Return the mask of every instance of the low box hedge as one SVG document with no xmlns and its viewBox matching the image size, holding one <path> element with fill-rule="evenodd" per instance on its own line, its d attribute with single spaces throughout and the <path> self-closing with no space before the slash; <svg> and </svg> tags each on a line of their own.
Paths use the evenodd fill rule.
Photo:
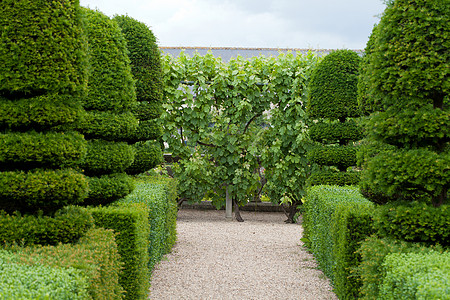
<svg viewBox="0 0 450 300">
<path fill-rule="evenodd" d="M 341 299 L 355 299 L 359 291 L 360 281 L 358 277 L 351 274 L 351 270 L 359 263 L 360 257 L 355 251 L 360 247 L 359 243 L 373 232 L 372 219 L 374 204 L 364 198 L 359 192 L 357 187 L 346 186 L 346 187 L 320 185 L 312 187 L 308 190 L 304 206 L 304 219 L 303 223 L 306 246 L 310 248 L 323 272 L 332 280 L 337 296 Z"/>
</svg>

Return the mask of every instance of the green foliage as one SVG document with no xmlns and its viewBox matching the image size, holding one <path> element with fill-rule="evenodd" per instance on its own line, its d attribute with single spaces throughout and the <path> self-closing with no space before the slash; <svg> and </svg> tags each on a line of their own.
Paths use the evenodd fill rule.
<svg viewBox="0 0 450 300">
<path fill-rule="evenodd" d="M 84 117 L 79 122 L 75 123 L 75 128 L 83 134 L 88 139 L 93 139 L 97 138 L 112 141 L 124 141 L 134 134 L 138 127 L 139 122 L 131 112 L 118 113 L 108 112 L 101 112 L 91 111 L 86 113 Z"/>
<path fill-rule="evenodd" d="M 69 95 L 53 94 L 47 94 L 39 96 L 14 100 L 9 100 L 0 96 L 0 129 L 26 130 L 32 128 L 36 130 L 50 129 L 52 127 L 74 122 L 80 118 L 83 112 L 81 106 L 75 102 L 75 98 Z"/>
<path fill-rule="evenodd" d="M 119 285 L 119 275 L 122 266 L 115 239 L 117 235 L 111 230 L 100 228 L 90 229 L 76 244 L 60 244 L 56 246 L 34 247 L 13 247 L 7 250 L 14 252 L 15 260 L 22 265 L 27 265 L 33 267 L 41 265 L 55 269 L 62 270 L 70 270 L 74 269 L 82 273 L 84 278 L 87 283 L 87 290 L 89 294 L 82 299 L 122 299 L 124 292 L 123 288 Z"/>
<path fill-rule="evenodd" d="M 119 282 L 126 292 L 125 299 L 146 299 L 148 296 L 150 272 L 147 264 L 149 260 L 148 247 L 148 239 L 150 232 L 149 219 L 148 221 L 149 211 L 146 205 L 139 203 L 133 203 L 131 204 L 119 204 L 115 206 L 105 207 L 96 207 L 91 209 L 96 225 L 103 228 L 112 229 L 118 234 L 116 240 L 123 268 L 119 274 Z"/>
<path fill-rule="evenodd" d="M 87 195 L 88 191 L 88 184 L 85 176 L 71 169 L 55 170 L 36 169 L 27 172 L 23 171 L 12 171 L 0 172 L 0 197 L 2 200 L 0 203 L 0 208 L 8 212 L 12 212 L 18 210 L 22 212 L 42 210 L 45 213 L 56 211 L 57 209 L 66 205 L 81 203 Z"/>
<path fill-rule="evenodd" d="M 138 101 L 147 101 L 156 104 L 161 105 L 163 88 L 162 77 L 162 73 L 160 51 L 158 47 L 156 38 L 151 30 L 144 24 L 128 16 L 115 16 L 114 19 L 118 24 L 127 42 L 128 55 L 131 62 L 131 69 L 133 76 L 136 80 L 136 92 Z"/>
<path fill-rule="evenodd" d="M 351 185 L 357 185 L 360 180 L 360 172 L 339 172 L 328 170 L 330 171 L 324 171 L 311 174 L 307 180 L 306 183 L 307 186 L 322 185 L 336 185 L 340 186 Z"/>
<path fill-rule="evenodd" d="M 377 211 L 374 217 L 375 225 L 380 236 L 403 240 L 410 242 L 420 242 L 430 244 L 434 244 L 438 243 L 444 246 L 450 246 L 450 233 L 448 229 L 450 226 L 450 209 L 449 205 L 443 205 L 437 208 L 425 203 L 417 202 L 396 202 L 396 203 L 380 206 Z"/>
<path fill-rule="evenodd" d="M 387 239 L 380 239 L 376 237 L 372 237 L 367 239 L 361 244 L 361 248 L 357 251 L 361 256 L 361 263 L 355 268 L 355 272 L 360 276 L 362 281 L 361 292 L 361 299 L 379 299 L 380 295 L 380 291 L 386 274 L 386 270 L 383 264 L 387 256 L 394 253 L 415 253 L 424 256 L 432 250 L 442 253 L 443 251 L 442 247 L 438 246 L 434 247 L 427 247 L 418 243 L 409 243 L 402 241 Z M 413 270 L 420 266 L 408 265 Z M 403 274 L 397 273 L 397 277 L 399 278 Z M 418 280 L 422 280 L 419 276 Z"/>
<path fill-rule="evenodd" d="M 40 133 L 33 131 L 22 133 L 16 132 L 0 133 L 0 161 L 1 165 L 0 169 L 29 169 L 46 166 L 51 168 L 64 167 L 75 167 L 86 154 L 86 143 L 83 136 L 75 132 L 60 133 L 52 132 Z"/>
<path fill-rule="evenodd" d="M 132 111 L 135 116 L 140 120 L 149 120 L 159 118 L 163 111 L 162 107 L 162 103 L 151 102 L 143 101 L 139 101 L 136 105 L 132 107 Z"/>
<path fill-rule="evenodd" d="M 4 250 L 0 250 L 0 299 L 78 299 L 82 300 L 90 298 L 87 289 L 88 287 L 87 280 L 81 271 L 71 268 L 54 268 L 38 264 L 31 266 L 21 264 L 17 262 L 15 255 Z"/>
<path fill-rule="evenodd" d="M 140 120 L 139 123 L 137 130 L 130 135 L 127 140 L 132 143 L 139 142 L 137 141 L 154 140 L 158 140 L 162 138 L 163 134 L 163 129 L 159 120 L 157 119 L 154 119 L 150 120 L 143 120 L 145 121 Z"/>
<path fill-rule="evenodd" d="M 394 253 L 387 256 L 384 261 L 383 266 L 386 273 L 379 294 L 380 299 L 450 299 L 450 252 L 441 253 L 431 250 L 425 254 L 409 253 Z"/>
<path fill-rule="evenodd" d="M 82 19 L 78 0 L 59 0 L 50 2 L 42 0 L 5 0 L 0 2 L 0 25 L 2 32 L 0 39 L 0 92 L 3 96 L 15 98 L 18 94 L 37 95 L 47 92 L 69 93 L 82 92 L 86 87 L 87 79 L 86 42 L 82 28 Z"/>
<path fill-rule="evenodd" d="M 323 143 L 331 144 L 336 143 L 347 144 L 351 141 L 357 141 L 363 138 L 362 128 L 358 126 L 354 120 L 350 120 L 346 122 L 339 122 L 327 123 L 323 122 L 317 123 L 309 127 L 309 135 L 311 140 Z"/>
<path fill-rule="evenodd" d="M 348 167 L 356 165 L 356 156 L 357 148 L 353 146 L 328 146 L 317 146 L 313 147 L 308 151 L 307 156 L 310 161 L 321 165 L 330 166 L 335 166 L 339 169 L 345 171 Z"/>
<path fill-rule="evenodd" d="M 89 140 L 87 144 L 88 151 L 82 165 L 85 174 L 91 176 L 95 176 L 107 174 L 124 172 L 133 163 L 135 154 L 133 147 L 123 142 L 111 142 L 103 140 Z"/>
<path fill-rule="evenodd" d="M 135 190 L 130 194 L 118 202 L 127 205 L 134 203 L 143 203 L 148 207 L 150 228 L 148 250 L 150 259 L 148 263 L 150 271 L 152 271 L 156 263 L 160 261 L 163 255 L 170 251 L 176 240 L 176 218 L 178 210 L 176 199 L 176 187 L 173 186 L 175 180 L 166 180 L 158 176 L 142 176 L 137 179 L 137 185 Z M 172 190 L 172 196 L 169 192 L 169 189 Z"/>
<path fill-rule="evenodd" d="M 131 73 L 130 61 L 127 55 L 126 41 L 117 23 L 105 15 L 98 11 L 83 8 L 83 13 L 86 20 L 86 28 L 89 44 L 89 51 L 90 59 L 88 96 L 84 100 L 84 106 L 86 110 L 109 111 L 121 111 L 129 109 L 132 106 L 136 99 L 135 85 Z"/>
<path fill-rule="evenodd" d="M 133 145 L 134 150 L 135 154 L 134 162 L 125 170 L 129 174 L 138 174 L 150 170 L 159 164 L 163 162 L 163 154 L 159 143 L 155 141 L 146 141 L 142 142 L 139 142 Z"/>
<path fill-rule="evenodd" d="M 17 212 L 10 215 L 0 210 L 0 242 L 5 243 L 12 244 L 16 243 L 22 245 L 55 245 L 59 243 L 76 243 L 93 225 L 93 220 L 91 215 L 87 210 L 80 207 L 72 206 L 68 206 L 57 211 L 54 216 L 32 215 L 22 215 Z"/>
<path fill-rule="evenodd" d="M 307 104 L 307 112 L 311 118 L 328 118 L 332 120 L 359 116 L 359 111 L 357 101 L 357 92 L 358 70 L 361 59 L 356 52 L 349 50 L 337 50 L 328 54 L 312 72 L 309 88 L 309 98 Z"/>
<path fill-rule="evenodd" d="M 87 198 L 83 201 L 83 205 L 91 205 L 95 206 L 100 205 L 105 205 L 113 202 L 124 197 L 130 193 L 134 190 L 135 186 L 133 179 L 124 173 L 120 173 L 118 174 L 111 174 L 103 175 L 99 177 L 88 177 L 89 187 L 89 193 Z"/>
<path fill-rule="evenodd" d="M 359 248 L 359 243 L 369 235 L 373 233 L 372 218 L 372 212 L 374 205 L 359 194 L 357 187 L 321 186 L 310 187 L 305 200 L 303 225 L 305 230 L 304 235 L 307 240 L 307 245 L 314 255 L 321 269 L 333 282 L 337 296 L 341 299 L 353 299 L 357 296 L 360 284 L 359 276 L 350 276 L 351 270 L 359 264 L 360 256 L 354 252 Z"/>
</svg>

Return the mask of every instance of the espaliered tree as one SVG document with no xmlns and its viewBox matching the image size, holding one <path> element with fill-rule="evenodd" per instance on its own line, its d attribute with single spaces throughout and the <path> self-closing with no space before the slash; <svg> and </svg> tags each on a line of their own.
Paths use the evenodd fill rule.
<svg viewBox="0 0 450 300">
<path fill-rule="evenodd" d="M 347 168 L 356 165 L 356 148 L 352 143 L 362 138 L 362 130 L 352 118 L 358 117 L 360 113 L 358 106 L 357 97 L 358 70 L 361 58 L 353 51 L 347 50 L 338 50 L 332 52 L 323 59 L 312 73 L 309 88 L 309 96 L 307 104 L 307 112 L 310 118 L 318 121 L 310 126 L 309 132 L 310 138 L 319 144 L 308 151 L 307 156 L 311 162 L 327 167 L 323 170 L 312 174 L 308 180 L 309 185 L 329 184 L 334 185 L 350 185 L 359 183 L 359 176 L 357 172 L 347 172 Z"/>
<path fill-rule="evenodd" d="M 366 126 L 370 139 L 382 146 L 365 158 L 362 186 L 362 191 L 368 198 L 377 203 L 396 202 L 400 200 L 421 200 L 439 207 L 448 201 L 448 189 L 450 181 L 450 155 L 449 151 L 450 117 L 449 95 L 450 85 L 449 53 L 450 39 L 450 6 L 448 1 L 429 1 L 419 0 L 415 1 L 397 0 L 390 3 L 384 13 L 374 33 L 374 39 L 366 67 L 367 94 L 371 97 L 369 103 L 378 103 Z"/>
<path fill-rule="evenodd" d="M 68 125 L 78 120 L 83 112 L 80 101 L 86 92 L 87 74 L 86 42 L 82 29 L 82 19 L 78 0 L 33 1 L 23 0 L 7 0 L 0 3 L 0 119 L 0 242 L 31 244 L 56 244 L 60 242 L 74 242 L 85 233 L 92 224 L 92 219 L 85 210 L 75 207 L 63 207 L 81 203 L 88 194 L 88 179 L 76 168 L 86 153 L 86 142 L 81 134 L 68 130 L 57 130 L 55 126 Z"/>
<path fill-rule="evenodd" d="M 118 23 L 127 42 L 128 55 L 130 59 L 132 75 L 136 81 L 136 89 L 137 103 L 131 110 L 139 121 L 138 128 L 136 132 L 128 138 L 128 142 L 133 145 L 135 152 L 135 156 L 133 164 L 125 170 L 129 174 L 137 174 L 150 170 L 163 161 L 162 150 L 162 127 L 160 123 L 159 118 L 162 112 L 162 94 L 163 90 L 162 81 L 161 56 L 154 34 L 146 25 L 128 16 L 117 16 L 113 19 Z"/>
<path fill-rule="evenodd" d="M 83 105 L 86 111 L 84 119 L 76 124 L 77 128 L 85 137 L 88 141 L 87 154 L 82 166 L 85 174 L 89 176 L 89 195 L 83 204 L 96 205 L 109 203 L 125 196 L 133 190 L 133 181 L 124 171 L 132 165 L 134 158 L 134 149 L 125 142 L 137 130 L 138 121 L 130 111 L 136 100 L 135 86 L 131 73 L 130 61 L 127 55 L 126 42 L 117 23 L 98 11 L 83 9 L 89 46 L 89 58 L 90 64 L 89 73 L 88 96 L 84 98 Z"/>
</svg>

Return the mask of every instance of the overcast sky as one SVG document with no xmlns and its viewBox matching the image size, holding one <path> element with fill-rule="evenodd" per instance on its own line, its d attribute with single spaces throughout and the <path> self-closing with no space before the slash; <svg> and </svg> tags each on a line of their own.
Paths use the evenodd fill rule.
<svg viewBox="0 0 450 300">
<path fill-rule="evenodd" d="M 148 25 L 157 37 L 159 46 L 226 47 L 286 48 L 353 49 L 364 49 L 366 43 L 374 24 L 378 23 L 379 17 L 385 7 L 382 0 L 79 0 L 82 6 L 97 9 L 109 16 L 126 14 Z"/>
</svg>

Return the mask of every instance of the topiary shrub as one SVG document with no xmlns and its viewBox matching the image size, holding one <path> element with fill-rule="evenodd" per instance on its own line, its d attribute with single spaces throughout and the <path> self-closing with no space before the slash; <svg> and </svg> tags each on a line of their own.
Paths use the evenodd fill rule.
<svg viewBox="0 0 450 300">
<path fill-rule="evenodd" d="M 316 174 L 312 174 L 312 179 L 308 180 L 308 185 L 329 184 L 339 184 L 344 185 L 355 184 L 356 176 L 330 176 L 331 172 L 328 167 L 334 166 L 342 173 L 346 171 L 348 167 L 356 165 L 356 149 L 352 143 L 362 138 L 362 131 L 354 120 L 348 119 L 359 116 L 360 112 L 358 108 L 357 95 L 358 70 L 361 58 L 354 52 L 349 50 L 338 50 L 331 53 L 324 58 L 312 72 L 307 105 L 307 112 L 310 118 L 319 120 L 310 126 L 309 132 L 310 138 L 319 144 L 308 151 L 307 156 L 310 161 L 322 166 L 323 170 Z M 320 176 L 320 172 L 326 172 L 326 175 Z M 327 179 L 332 179 L 332 182 L 327 182 Z"/>
<path fill-rule="evenodd" d="M 450 41 L 450 32 L 447 27 L 450 20 L 450 6 L 441 1 L 416 1 L 396 0 L 389 4 L 376 30 L 370 52 L 366 54 L 367 59 L 365 77 L 367 83 L 365 96 L 368 102 L 377 103 L 376 107 L 379 111 L 372 113 L 365 127 L 370 139 L 380 143 L 395 146 L 390 150 L 380 150 L 377 155 L 367 158 L 364 167 L 363 186 L 365 190 L 383 193 L 389 196 L 395 195 L 396 200 L 408 200 L 423 199 L 437 206 L 443 205 L 448 199 L 448 188 L 450 184 L 449 169 L 449 136 L 450 108 L 448 98 L 450 87 L 448 78 L 449 74 L 448 63 L 450 56 L 445 47 Z"/>
<path fill-rule="evenodd" d="M 135 186 L 133 179 L 124 173 L 117 173 L 113 174 L 104 175 L 97 177 L 89 177 L 89 193 L 88 197 L 84 200 L 83 205 L 90 205 L 94 206 L 101 205 L 105 205 L 111 203 L 124 197 L 133 191 Z"/>
<path fill-rule="evenodd" d="M 131 63 L 132 74 L 136 80 L 136 91 L 138 103 L 132 110 L 136 117 L 140 120 L 138 128 L 135 133 L 129 136 L 128 142 L 134 145 L 136 151 L 141 153 L 135 157 L 135 163 L 126 171 L 132 174 L 141 173 L 151 169 L 162 162 L 162 152 L 159 145 L 155 143 L 143 143 L 148 140 L 156 140 L 161 142 L 163 132 L 162 127 L 158 119 L 162 112 L 163 76 L 161 64 L 161 54 L 157 44 L 156 38 L 151 30 L 145 24 L 134 19 L 128 16 L 115 16 L 114 19 L 119 25 L 127 41 L 127 46 Z M 151 155 L 151 159 L 146 157 L 147 153 Z"/>
</svg>

